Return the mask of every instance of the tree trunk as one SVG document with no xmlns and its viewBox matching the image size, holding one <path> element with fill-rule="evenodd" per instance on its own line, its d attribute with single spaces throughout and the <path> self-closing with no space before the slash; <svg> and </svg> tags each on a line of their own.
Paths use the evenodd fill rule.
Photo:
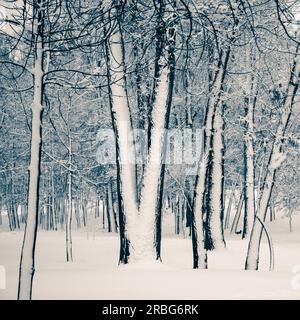
<svg viewBox="0 0 300 320">
<path fill-rule="evenodd" d="M 249 89 L 247 93 L 248 96 L 245 102 L 245 121 L 244 144 L 244 209 L 244 220 L 243 233 L 242 237 L 244 238 L 248 237 L 249 234 L 254 222 L 255 212 L 255 179 L 254 156 L 253 138 L 254 130 L 254 111 L 256 102 L 257 88 L 257 81 L 252 74 L 248 82 Z M 250 67 L 255 67 L 255 59 L 253 63 L 249 63 Z M 251 59 L 251 54 L 249 59 Z"/>
<path fill-rule="evenodd" d="M 29 178 L 28 205 L 28 214 L 21 254 L 19 274 L 18 297 L 19 300 L 27 300 L 32 298 L 32 285 L 35 268 L 35 248 L 37 232 L 38 207 L 39 199 L 40 162 L 41 158 L 41 145 L 42 141 L 41 134 L 42 110 L 43 96 L 43 11 L 43 3 L 35 14 L 34 32 L 36 32 L 36 37 L 35 41 L 36 45 L 35 51 L 34 72 L 34 98 L 32 106 L 31 149 L 30 157 Z"/>
<path fill-rule="evenodd" d="M 191 230 L 192 240 L 193 262 L 193 268 L 196 269 L 200 268 L 201 269 L 207 269 L 207 253 L 205 248 L 205 244 L 203 224 L 202 208 L 203 202 L 203 195 L 204 191 L 203 189 L 204 185 L 199 183 L 199 177 L 203 177 L 205 173 L 205 167 L 204 165 L 206 161 L 204 154 L 201 160 L 199 166 L 198 172 L 196 177 L 195 188 L 193 199 L 193 207 L 191 217 Z"/>
<path fill-rule="evenodd" d="M 140 225 L 138 246 L 137 255 L 138 258 L 156 258 L 156 251 L 154 247 L 155 232 L 156 208 L 158 196 L 158 186 L 160 182 L 162 163 L 162 158 L 163 150 L 165 147 L 164 142 L 166 117 L 168 116 L 167 108 L 169 80 L 169 66 L 166 65 L 161 67 L 161 73 L 158 79 L 157 91 L 153 109 L 152 118 L 153 127 L 151 133 L 151 140 L 149 152 L 147 160 L 147 164 L 145 168 L 141 193 L 140 210 Z"/>
<path fill-rule="evenodd" d="M 106 188 L 106 194 L 105 199 L 106 203 L 106 207 L 107 225 L 107 230 L 108 232 L 112 232 L 112 221 L 113 223 L 112 217 L 111 210 L 112 212 L 112 207 L 110 194 L 109 185 L 109 181 L 108 184 Z"/>
<path fill-rule="evenodd" d="M 166 108 L 165 123 L 164 127 L 166 130 L 163 137 L 162 163 L 161 166 L 159 184 L 159 190 L 157 204 L 156 222 L 155 231 L 155 236 L 156 258 L 157 260 L 161 260 L 161 244 L 162 222 L 162 214 L 164 199 L 164 188 L 166 159 L 167 137 L 167 131 L 169 128 L 169 123 L 171 111 L 173 92 L 175 77 L 175 61 L 176 63 L 175 54 L 176 38 L 175 30 L 172 24 L 168 31 L 169 33 L 168 41 L 169 43 L 168 58 L 168 62 L 170 70 L 169 78 L 168 95 Z M 162 36 L 158 34 L 157 42 L 163 41 Z M 157 50 L 158 54 L 164 53 L 161 50 Z M 163 44 L 158 44 L 157 47 L 161 48 Z M 162 57 L 157 56 L 157 61 Z"/>
<path fill-rule="evenodd" d="M 241 193 L 237 208 L 232 224 L 230 232 L 231 234 L 233 233 L 237 234 L 240 233 L 242 233 L 237 230 L 238 228 L 240 218 L 244 201 L 244 195 L 245 194 Z"/>
<path fill-rule="evenodd" d="M 213 159 L 211 177 L 211 193 L 213 198 L 211 202 L 211 211 L 208 217 L 208 222 L 210 230 L 210 235 L 212 239 L 213 243 L 213 248 L 225 247 L 223 217 L 224 219 L 224 178 L 223 167 L 224 163 L 223 156 L 224 151 L 223 130 L 223 118 L 222 106 L 219 106 L 218 110 L 216 110 L 214 122 L 214 131 L 213 154 Z M 221 100 L 219 104 L 222 104 Z"/>
<path fill-rule="evenodd" d="M 117 232 L 117 223 L 116 218 L 114 205 L 113 198 L 112 180 L 112 178 L 110 178 L 108 184 L 108 195 L 109 211 L 109 215 L 111 227 L 111 232 Z"/>
<path fill-rule="evenodd" d="M 122 41 L 119 24 L 116 31 L 111 35 L 109 43 L 106 41 L 107 76 L 109 84 L 109 90 L 112 124 L 115 135 L 116 157 L 117 183 L 117 188 L 119 215 L 120 256 L 119 262 L 125 264 L 129 262 L 129 253 L 133 256 L 133 252 L 129 252 L 129 245 L 130 241 L 134 241 L 134 225 L 138 215 L 136 181 L 136 174 L 134 161 L 135 157 L 134 144 L 134 139 L 126 90 L 126 87 Z"/>
<path fill-rule="evenodd" d="M 228 61 L 230 56 L 230 48 L 227 48 L 227 51 L 222 51 L 219 58 L 217 71 L 216 72 L 212 86 L 208 103 L 205 124 L 204 151 L 203 165 L 205 169 L 205 174 L 199 178 L 203 195 L 201 197 L 201 206 L 205 223 L 205 249 L 212 250 L 216 247 L 224 246 L 223 226 L 221 222 L 224 209 L 222 195 L 223 191 L 222 164 L 222 111 L 222 94 Z M 221 174 L 218 176 L 215 174 Z"/>
<path fill-rule="evenodd" d="M 72 215 L 73 211 L 72 190 L 72 174 L 70 170 L 69 169 L 68 176 L 68 202 L 67 206 L 66 227 L 66 258 L 67 262 L 73 261 L 72 246 Z M 72 144 L 70 139 L 69 146 L 69 163 L 71 169 L 72 157 Z"/>
</svg>

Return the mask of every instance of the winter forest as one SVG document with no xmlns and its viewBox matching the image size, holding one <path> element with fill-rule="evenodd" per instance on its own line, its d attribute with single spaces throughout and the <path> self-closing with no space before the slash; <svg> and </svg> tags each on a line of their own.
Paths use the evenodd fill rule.
<svg viewBox="0 0 300 320">
<path fill-rule="evenodd" d="M 300 298 L 300 196 L 299 189 L 300 99 L 300 0 L 0 0 L 0 299 L 256 299 Z"/>
</svg>

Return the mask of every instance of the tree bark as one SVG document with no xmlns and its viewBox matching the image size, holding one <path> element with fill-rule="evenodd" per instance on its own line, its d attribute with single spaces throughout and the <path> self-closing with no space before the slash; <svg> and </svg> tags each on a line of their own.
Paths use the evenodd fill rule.
<svg viewBox="0 0 300 320">
<path fill-rule="evenodd" d="M 205 121 L 204 153 L 203 164 L 205 170 L 205 174 L 199 178 L 199 183 L 201 187 L 202 196 L 200 205 L 205 223 L 205 249 L 212 250 L 216 247 L 224 246 L 225 242 L 224 241 L 222 219 L 224 209 L 222 197 L 223 192 L 222 171 L 222 120 L 221 118 L 222 114 L 221 110 L 222 106 L 222 94 L 228 61 L 230 56 L 230 48 L 227 48 L 227 51 L 222 51 L 219 58 L 218 65 L 212 86 L 208 103 Z M 219 173 L 219 177 L 215 175 Z"/>
<path fill-rule="evenodd" d="M 248 81 L 248 85 L 249 89 L 247 93 L 248 96 L 245 102 L 245 121 L 244 144 L 244 211 L 244 220 L 243 233 L 242 237 L 245 238 L 250 234 L 251 227 L 253 226 L 255 214 L 255 179 L 254 156 L 253 136 L 254 134 L 254 111 L 256 102 L 257 88 L 257 80 L 253 77 L 254 70 L 253 69 Z M 250 67 L 255 68 L 255 60 L 249 63 Z M 250 57 L 248 57 L 248 60 L 253 60 L 249 52 Z"/>
<path fill-rule="evenodd" d="M 28 207 L 28 215 L 25 229 L 20 262 L 19 274 L 18 297 L 19 300 L 29 300 L 32 296 L 32 286 L 35 269 L 35 250 L 37 231 L 37 227 L 39 196 L 40 166 L 41 156 L 41 145 L 42 141 L 41 132 L 42 114 L 43 92 L 43 10 L 41 6 L 34 15 L 34 27 L 33 31 L 35 34 L 35 50 L 34 73 L 34 96 L 32 108 L 31 146 L 29 176 Z"/>
</svg>

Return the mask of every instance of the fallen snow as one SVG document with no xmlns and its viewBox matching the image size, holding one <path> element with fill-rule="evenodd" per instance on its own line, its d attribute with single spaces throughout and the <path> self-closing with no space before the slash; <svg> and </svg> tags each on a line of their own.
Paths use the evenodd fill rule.
<svg viewBox="0 0 300 320">
<path fill-rule="evenodd" d="M 36 265 L 36 274 L 34 280 L 33 299 L 212 299 L 300 299 L 300 286 L 292 286 L 297 275 L 293 274 L 291 269 L 300 264 L 300 215 L 294 217 L 294 232 L 289 233 L 288 219 L 278 218 L 275 222 L 268 225 L 272 235 L 275 248 L 275 272 L 268 272 L 268 248 L 264 242 L 261 251 L 261 271 L 243 271 L 247 242 L 239 239 L 239 235 L 233 237 L 227 236 L 227 248 L 218 250 L 208 254 L 209 270 L 191 270 L 192 260 L 191 240 L 180 237 L 174 238 L 172 232 L 174 226 L 172 217 L 167 218 L 164 229 L 165 236 L 162 243 L 162 251 L 163 263 L 151 262 L 144 263 L 140 262 L 132 265 L 118 267 L 118 237 L 114 234 L 108 234 L 98 227 L 94 236 L 87 237 L 86 231 L 74 231 L 73 247 L 74 263 L 65 262 L 65 252 L 64 233 L 40 231 L 38 235 Z M 5 267 L 7 274 L 7 290 L 0 290 L 0 299 L 15 299 L 17 294 L 18 266 L 22 237 L 20 232 L 9 233 L 3 230 L 0 234 L 0 264 Z"/>
</svg>

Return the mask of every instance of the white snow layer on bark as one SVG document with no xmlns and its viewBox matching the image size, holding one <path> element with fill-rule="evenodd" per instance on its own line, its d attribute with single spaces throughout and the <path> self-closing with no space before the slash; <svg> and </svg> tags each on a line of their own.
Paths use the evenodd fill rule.
<svg viewBox="0 0 300 320">
<path fill-rule="evenodd" d="M 136 199 L 136 176 L 134 160 L 135 159 L 134 138 L 130 116 L 130 112 L 125 87 L 125 81 L 121 37 L 119 30 L 111 36 L 110 46 L 111 48 L 111 76 L 112 106 L 116 122 L 119 146 L 120 168 L 122 194 L 127 227 L 128 237 L 131 242 L 135 242 L 136 223 L 138 215 L 138 211 Z"/>
<path fill-rule="evenodd" d="M 210 148 L 210 140 L 213 138 L 214 142 L 213 148 L 219 148 L 215 154 L 218 158 L 214 160 L 220 163 L 220 155 L 216 155 L 221 151 L 220 146 L 222 146 L 222 134 L 220 128 L 214 133 L 220 136 L 218 137 L 212 137 L 214 127 L 218 122 L 222 122 L 221 115 L 217 116 L 220 111 L 221 103 L 219 95 L 222 85 L 222 80 L 223 70 L 220 66 L 216 76 L 208 103 L 208 110 L 205 128 L 206 137 L 205 142 L 204 154 L 208 155 Z M 214 191 L 211 192 L 213 209 L 212 207 L 211 225 L 210 223 L 212 237 L 216 247 L 220 246 L 220 239 L 222 239 L 222 230 L 220 213 L 221 205 L 220 199 L 221 175 L 221 168 L 217 169 L 216 165 L 213 181 L 214 187 L 213 185 Z M 202 213 L 203 196 L 206 188 L 205 183 L 205 175 L 208 164 L 208 156 L 204 156 L 203 161 L 203 168 L 199 166 L 199 170 L 204 170 L 201 175 L 199 171 L 199 188 L 196 201 L 199 201 L 198 209 Z M 199 214 L 196 210 L 195 215 Z M 214 236 L 216 237 L 216 242 L 215 240 Z"/>
<path fill-rule="evenodd" d="M 168 78 L 169 70 L 168 66 L 163 66 L 157 85 L 157 93 L 153 108 L 152 117 L 153 127 L 151 137 L 151 145 L 143 178 L 143 187 L 141 191 L 140 208 L 137 207 L 136 194 L 136 175 L 134 162 L 135 158 L 134 139 L 130 115 L 130 111 L 126 94 L 121 39 L 120 33 L 116 32 L 111 38 L 111 83 L 113 109 L 115 116 L 118 133 L 118 139 L 120 151 L 120 159 L 122 192 L 128 237 L 130 241 L 130 260 L 155 259 L 154 235 L 155 229 L 155 216 L 161 165 L 161 158 L 163 147 L 164 128 L 168 93 Z"/>
<path fill-rule="evenodd" d="M 271 168 L 275 170 L 279 168 L 283 163 L 286 159 L 286 155 L 284 153 L 280 152 L 275 156 L 274 157 L 273 161 L 270 165 Z"/>
<path fill-rule="evenodd" d="M 149 152 L 143 179 L 143 186 L 141 191 L 139 237 L 136 246 L 136 258 L 155 258 L 154 240 L 155 224 L 155 216 L 161 165 L 161 158 L 163 147 L 163 142 L 165 118 L 167 108 L 168 90 L 168 78 L 169 68 L 165 65 L 161 72 L 157 87 L 157 93 L 153 108 L 152 117 L 153 127 L 151 137 L 151 146 Z"/>
<path fill-rule="evenodd" d="M 206 159 L 207 155 L 203 154 L 201 160 L 199 164 L 198 175 L 199 175 L 198 182 L 196 186 L 195 204 L 194 209 L 194 215 L 195 225 L 197 237 L 196 237 L 198 252 L 199 259 L 198 264 L 198 269 L 206 269 L 207 265 L 206 264 L 206 257 L 205 259 L 206 252 L 204 242 L 203 218 L 202 209 L 203 202 L 204 184 L 204 179 L 206 167 L 205 168 Z"/>
<path fill-rule="evenodd" d="M 248 83 L 250 83 L 248 95 L 249 99 L 248 108 L 248 112 L 246 116 L 247 126 L 247 131 L 245 135 L 246 155 L 246 164 L 247 168 L 245 186 L 246 190 L 246 199 L 247 197 L 246 206 L 246 215 L 247 213 L 246 222 L 246 228 L 244 236 L 245 238 L 249 237 L 254 221 L 255 215 L 255 180 L 254 157 L 253 137 L 254 131 L 254 109 L 255 101 L 254 103 L 255 96 L 257 89 L 257 79 L 253 80 L 251 74 L 251 79 L 248 80 Z M 252 88 L 250 87 L 253 83 Z"/>
<path fill-rule="evenodd" d="M 42 62 L 42 46 L 41 39 L 37 38 L 37 51 L 34 70 L 34 99 L 32 107 L 32 119 L 31 142 L 31 154 L 29 170 L 29 181 L 28 204 L 28 215 L 25 230 L 21 256 L 19 278 L 19 300 L 29 300 L 31 297 L 31 289 L 34 272 L 34 250 L 35 246 L 37 225 L 38 199 L 39 166 L 40 162 L 40 156 L 41 136 L 40 132 L 41 128 L 42 96 L 43 77 Z"/>
<path fill-rule="evenodd" d="M 254 187 L 255 189 L 254 182 L 255 184 L 254 177 L 254 158 L 253 141 L 251 137 L 246 137 L 246 164 L 247 162 L 246 186 L 247 206 L 246 210 L 247 214 L 247 231 L 245 236 L 246 238 L 249 234 L 254 222 L 255 212 L 255 196 Z"/>
<path fill-rule="evenodd" d="M 223 144 L 222 137 L 223 123 L 221 111 L 221 100 L 215 114 L 214 126 L 215 130 L 213 143 L 214 155 L 213 165 L 212 170 L 212 191 L 211 189 L 212 196 L 210 224 L 211 230 L 211 234 L 213 242 L 215 248 L 219 248 L 224 247 L 225 243 L 222 231 L 222 222 L 221 218 L 222 212 L 222 205 L 223 199 L 222 194 L 223 190 L 222 169 L 222 160 Z"/>
</svg>

